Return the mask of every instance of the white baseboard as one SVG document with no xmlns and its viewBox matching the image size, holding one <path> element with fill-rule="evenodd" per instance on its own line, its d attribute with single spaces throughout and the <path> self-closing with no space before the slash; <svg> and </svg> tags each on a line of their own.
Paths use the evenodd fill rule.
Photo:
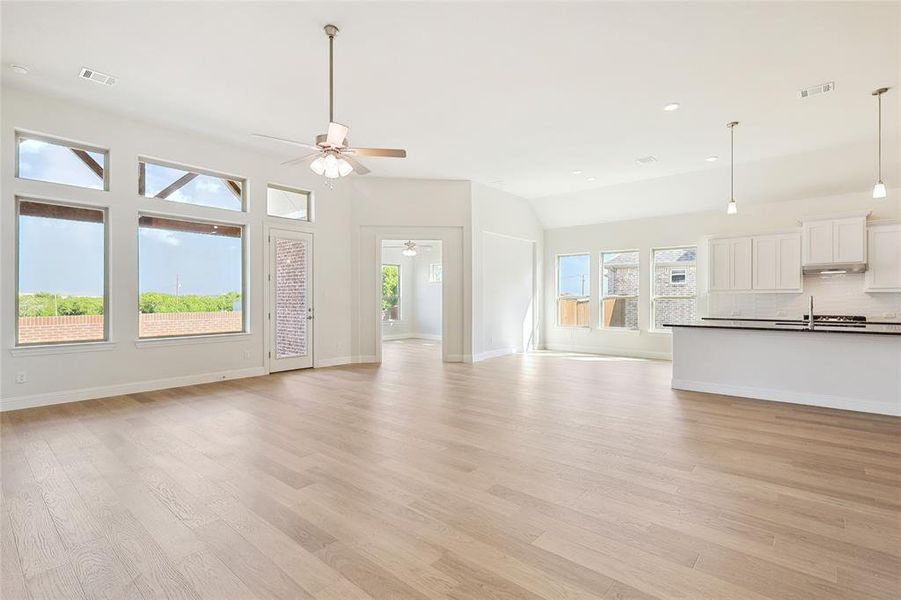
<svg viewBox="0 0 901 600">
<path fill-rule="evenodd" d="M 382 341 L 390 341 L 408 339 L 421 339 L 426 340 L 439 341 L 442 339 L 441 335 L 424 334 L 416 333 L 408 333 L 404 334 L 398 334 L 382 335 Z"/>
<path fill-rule="evenodd" d="M 895 416 L 901 416 L 901 401 L 895 404 L 847 397 L 818 394 L 811 394 L 792 391 L 714 383 L 680 379 L 673 379 L 670 386 L 675 389 L 725 395 L 738 397 L 822 407 Z"/>
<path fill-rule="evenodd" d="M 472 357 L 472 361 L 475 362 L 507 355 L 519 353 L 518 349 L 514 348 L 501 348 L 503 349 L 498 349 L 475 354 Z"/>
<path fill-rule="evenodd" d="M 472 359 L 471 355 L 449 354 L 445 357 L 445 362 L 460 362 L 471 363 Z"/>
<path fill-rule="evenodd" d="M 662 360 L 672 360 L 672 355 L 668 352 L 659 352 L 628 349 L 604 348 L 600 348 L 593 346 L 586 346 L 566 344 L 550 343 L 544 345 L 546 350 L 555 351 L 572 352 L 634 358 L 642 358 Z"/>
<path fill-rule="evenodd" d="M 268 374 L 262 366 L 243 369 L 136 382 L 56 392 L 52 392 L 0 399 L 0 411 L 5 411 L 66 403 L 136 393 L 146 392 L 164 389 L 258 376 Z"/>
<path fill-rule="evenodd" d="M 368 356 L 346 356 L 329 358 L 317 360 L 315 366 L 317 368 L 323 368 L 350 364 L 373 363 L 377 362 L 375 355 Z"/>
</svg>

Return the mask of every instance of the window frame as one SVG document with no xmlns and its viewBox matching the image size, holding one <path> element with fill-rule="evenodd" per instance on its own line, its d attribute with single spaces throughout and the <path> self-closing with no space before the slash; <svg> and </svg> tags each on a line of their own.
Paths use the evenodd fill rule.
<svg viewBox="0 0 901 600">
<path fill-rule="evenodd" d="M 15 147 L 15 160 L 14 176 L 17 180 L 62 186 L 82 190 L 97 192 L 108 192 L 110 188 L 110 171 L 111 153 L 109 148 L 103 146 L 72 140 L 67 138 L 20 129 L 14 129 Z M 73 184 L 23 177 L 20 173 L 20 143 L 21 139 L 30 139 L 54 145 L 103 154 L 104 158 L 104 171 L 101 189 Z"/>
<path fill-rule="evenodd" d="M 694 299 L 696 310 L 698 297 L 697 280 L 698 258 L 697 252 L 698 250 L 698 244 L 685 244 L 683 245 L 652 247 L 650 250 L 650 285 L 651 285 L 649 302 L 650 322 L 649 331 L 654 333 L 672 335 L 672 328 L 656 328 L 656 300 L 678 299 Z M 654 256 L 656 251 L 660 251 L 682 249 L 690 249 L 695 248 L 695 259 L 693 263 L 696 274 L 695 290 L 693 295 L 655 295 L 655 282 L 656 264 Z M 687 281 L 688 267 L 684 267 L 685 273 L 686 281 L 682 283 L 671 283 L 671 285 L 687 285 Z M 677 263 L 670 263 L 664 262 L 663 265 L 671 265 Z"/>
<path fill-rule="evenodd" d="M 383 290 L 384 267 L 389 266 L 393 266 L 397 267 L 398 276 L 397 291 L 397 319 L 383 319 L 379 320 L 383 323 L 395 323 L 403 320 L 403 303 L 402 284 L 402 265 L 399 263 L 384 263 L 380 262 L 380 290 Z M 381 299 L 384 300 L 383 291 L 380 295 Z M 382 315 L 384 315 L 384 310 L 382 310 Z"/>
<path fill-rule="evenodd" d="M 554 298 L 555 306 L 555 327 L 565 329 L 591 329 L 591 284 L 590 280 L 591 268 L 591 254 L 589 250 L 584 252 L 579 252 L 561 253 L 555 254 L 555 271 L 554 280 L 555 294 Z M 559 303 L 561 298 L 560 293 L 560 259 L 566 257 L 571 257 L 574 256 L 584 256 L 588 257 L 589 263 L 588 273 L 589 279 L 589 288 L 587 296 L 572 296 L 572 298 L 587 300 L 589 305 L 589 317 L 586 325 L 564 325 L 560 323 L 560 312 Z"/>
<path fill-rule="evenodd" d="M 249 282 L 249 225 L 239 221 L 233 221 L 173 213 L 139 210 L 135 221 L 136 263 L 137 292 L 135 308 L 137 308 L 135 322 L 137 332 L 136 343 L 141 346 L 157 343 L 161 344 L 172 343 L 179 340 L 197 340 L 205 338 L 216 338 L 232 336 L 241 336 L 251 333 L 250 324 L 250 300 L 248 296 Z M 240 331 L 186 334 L 166 336 L 141 337 L 140 332 L 140 298 L 141 294 L 140 279 L 140 221 L 141 217 L 151 217 L 213 225 L 220 225 L 230 227 L 236 227 L 241 229 L 241 273 L 242 327 Z M 215 207 L 200 207 L 207 208 L 217 209 Z"/>
<path fill-rule="evenodd" d="M 168 206 L 189 206 L 204 210 L 208 209 L 230 213 L 245 214 L 249 213 L 248 192 L 248 179 L 242 176 L 227 174 L 223 172 L 157 158 L 146 155 L 138 155 L 137 160 L 138 173 L 137 182 L 137 194 L 139 199 L 164 202 Z M 232 209 L 196 203 L 179 202 L 165 198 L 145 195 L 146 185 L 144 172 L 148 163 L 159 167 L 175 169 L 188 172 L 220 179 L 241 182 L 241 197 L 239 209 Z M 221 224 L 228 224 L 226 220 Z"/>
<path fill-rule="evenodd" d="M 15 195 L 14 274 L 14 340 L 13 349 L 93 345 L 94 344 L 109 344 L 111 340 L 110 288 L 110 243 L 109 210 L 107 206 L 103 206 L 48 198 L 32 195 Z M 103 215 L 103 242 L 104 246 L 103 259 L 103 338 L 95 340 L 79 340 L 29 343 L 22 344 L 19 340 L 19 310 L 20 288 L 19 290 L 21 256 L 20 251 L 20 205 L 21 201 L 28 201 L 59 206 L 100 211 Z"/>
<path fill-rule="evenodd" d="M 266 217 L 276 219 L 283 223 L 304 224 L 312 224 L 314 221 L 314 191 L 286 185 L 274 183 L 267 183 L 266 213 Z M 307 210 L 305 219 L 298 219 L 270 214 L 268 204 L 268 191 L 270 188 L 286 192 L 306 195 L 307 199 Z"/>
<path fill-rule="evenodd" d="M 641 327 L 641 321 L 640 310 L 637 315 L 638 319 L 635 328 L 620 326 L 605 326 L 603 322 L 603 306 L 604 300 L 608 298 L 621 299 L 635 299 L 636 305 L 640 305 L 640 285 L 641 275 L 640 250 L 635 248 L 630 249 L 618 250 L 603 250 L 598 253 L 599 271 L 599 288 L 598 292 L 599 301 L 598 328 L 604 331 L 627 332 L 639 332 Z M 639 262 L 637 262 L 639 287 L 638 292 L 634 295 L 609 295 L 605 296 L 603 292 L 604 264 L 604 254 L 623 254 L 625 253 L 635 253 Z"/>
<path fill-rule="evenodd" d="M 688 269 L 676 267 L 677 268 L 671 268 L 669 275 L 670 285 L 687 285 L 687 277 Z M 673 276 L 678 272 L 680 272 L 683 278 L 682 281 L 674 281 Z"/>
</svg>

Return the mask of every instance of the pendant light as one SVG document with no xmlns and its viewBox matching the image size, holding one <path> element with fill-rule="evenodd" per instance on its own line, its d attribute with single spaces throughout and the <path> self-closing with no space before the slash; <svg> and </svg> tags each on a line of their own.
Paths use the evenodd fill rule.
<svg viewBox="0 0 901 600">
<path fill-rule="evenodd" d="M 730 201 L 727 206 L 727 214 L 732 215 L 737 214 L 737 205 L 734 196 L 734 127 L 740 123 L 736 121 L 728 122 L 727 126 L 730 130 Z"/>
<path fill-rule="evenodd" d="M 410 240 L 404 243 L 405 248 L 401 251 L 403 256 L 412 257 L 417 255 L 416 244 L 414 241 Z"/>
<path fill-rule="evenodd" d="M 883 94 L 890 89 L 885 87 L 874 90 L 871 94 L 877 97 L 878 109 L 878 140 L 877 163 L 877 181 L 874 186 L 872 196 L 875 200 L 885 198 L 887 194 L 886 187 L 881 177 L 881 152 L 882 148 L 881 139 L 881 99 Z"/>
</svg>

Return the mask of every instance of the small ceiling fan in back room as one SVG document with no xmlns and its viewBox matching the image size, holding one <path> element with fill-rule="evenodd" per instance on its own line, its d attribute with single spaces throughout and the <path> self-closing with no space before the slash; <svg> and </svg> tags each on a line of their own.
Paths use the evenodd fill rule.
<svg viewBox="0 0 901 600">
<path fill-rule="evenodd" d="M 329 40 L 329 123 L 327 133 L 316 136 L 314 144 L 257 133 L 250 134 L 255 137 L 300 147 L 312 151 L 302 156 L 283 162 L 282 165 L 291 165 L 309 162 L 310 169 L 318 175 L 323 175 L 330 180 L 346 176 L 353 172 L 363 176 L 371 171 L 356 159 L 361 156 L 400 158 L 406 158 L 406 150 L 402 149 L 351 147 L 347 137 L 348 127 L 335 121 L 334 116 L 334 70 L 333 53 L 334 39 L 339 30 L 335 25 L 325 25 L 324 30 Z"/>
</svg>

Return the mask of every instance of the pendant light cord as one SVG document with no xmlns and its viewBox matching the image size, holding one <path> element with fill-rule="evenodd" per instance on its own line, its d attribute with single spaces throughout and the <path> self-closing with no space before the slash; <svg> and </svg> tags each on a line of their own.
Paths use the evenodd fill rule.
<svg viewBox="0 0 901 600">
<path fill-rule="evenodd" d="M 878 105 L 878 148 L 877 163 L 878 181 L 882 181 L 881 176 L 881 101 L 882 95 L 881 93 L 877 95 Z"/>
<path fill-rule="evenodd" d="M 730 201 L 734 201 L 734 124 L 730 126 Z"/>
</svg>

